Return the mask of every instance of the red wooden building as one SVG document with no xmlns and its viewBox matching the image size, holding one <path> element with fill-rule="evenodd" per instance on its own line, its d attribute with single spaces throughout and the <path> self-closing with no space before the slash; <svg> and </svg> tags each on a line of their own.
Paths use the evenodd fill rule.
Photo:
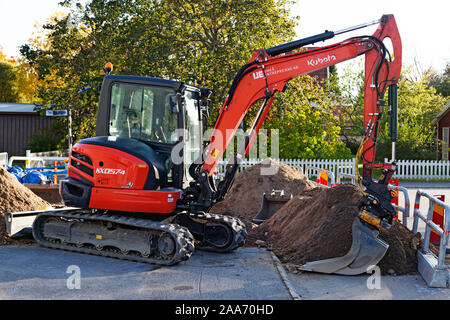
<svg viewBox="0 0 450 320">
<path fill-rule="evenodd" d="M 439 160 L 449 160 L 450 158 L 449 138 L 450 132 L 449 134 L 450 128 L 450 101 L 436 117 L 432 122 L 432 125 L 436 125 L 437 129 L 436 138 L 442 143 L 439 146 Z"/>
</svg>

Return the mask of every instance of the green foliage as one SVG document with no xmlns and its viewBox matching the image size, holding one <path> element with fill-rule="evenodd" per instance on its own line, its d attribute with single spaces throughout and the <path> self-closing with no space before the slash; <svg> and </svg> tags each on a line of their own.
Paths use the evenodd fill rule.
<svg viewBox="0 0 450 320">
<path fill-rule="evenodd" d="M 29 66 L 28 63 L 24 62 L 22 59 L 18 61 L 13 57 L 7 58 L 5 54 L 3 54 L 1 45 L 0 47 L 0 102 L 27 103 L 38 103 L 39 101 L 36 96 L 37 90 L 37 76 Z"/>
<path fill-rule="evenodd" d="M 333 112 L 336 107 L 329 92 L 313 78 L 309 76 L 303 76 L 290 81 L 286 92 L 277 95 L 267 119 L 264 128 L 269 129 L 278 129 L 280 137 L 280 158 L 295 158 L 314 159 L 318 158 L 337 159 L 351 158 L 352 155 L 350 151 L 340 139 L 340 130 L 339 121 Z"/>
<path fill-rule="evenodd" d="M 50 131 L 48 130 L 44 130 L 46 131 L 41 131 L 34 134 L 30 139 L 27 146 L 27 150 L 31 150 L 33 152 L 43 152 L 51 150 L 57 150 L 58 148 L 59 139 Z"/>
<path fill-rule="evenodd" d="M 352 152 L 354 154 L 356 154 L 360 143 L 361 132 L 363 127 L 364 101 L 364 77 L 363 60 L 360 59 L 354 60 L 343 70 L 343 75 L 338 80 L 339 94 L 337 97 L 337 103 L 341 106 L 340 110 L 341 116 L 340 118 L 342 127 L 341 134 L 346 145 Z"/>
<path fill-rule="evenodd" d="M 448 100 L 436 92 L 434 88 L 428 86 L 428 78 L 424 77 L 418 81 L 409 81 L 410 68 L 403 71 L 399 82 L 398 97 L 398 140 L 396 144 L 396 159 L 417 159 L 436 160 L 435 128 L 431 125 L 431 121 L 442 109 Z M 346 140 L 346 144 L 354 152 L 359 144 L 357 139 L 361 134 L 363 126 L 364 93 L 363 89 L 364 83 L 364 73 L 361 65 L 353 64 L 346 71 L 341 80 L 341 86 L 344 108 L 342 108 L 343 121 L 347 124 L 343 129 L 342 133 Z M 391 159 L 392 144 L 389 135 L 389 119 L 386 105 L 384 109 L 378 139 L 376 160 Z M 386 93 L 385 101 L 389 101 Z"/>
<path fill-rule="evenodd" d="M 434 72 L 430 74 L 430 76 L 427 82 L 429 86 L 431 86 L 435 88 L 437 92 L 441 94 L 445 97 L 449 97 L 450 95 L 450 63 L 447 63 L 446 68 L 442 74 L 438 74 Z"/>
<path fill-rule="evenodd" d="M 55 18 L 43 28 L 48 31 L 47 45 L 43 46 L 30 43 L 22 46 L 21 52 L 39 75 L 39 96 L 44 104 L 55 103 L 57 109 L 73 105 L 74 131 L 74 141 L 94 134 L 95 118 L 99 92 L 94 90 L 80 97 L 75 94 L 82 87 L 88 84 L 97 88 L 102 82 L 102 68 L 107 60 L 114 64 L 114 74 L 144 75 L 178 80 L 212 89 L 214 93 L 212 117 L 214 119 L 236 72 L 251 56 L 253 50 L 272 46 L 292 39 L 297 18 L 289 18 L 290 0 L 225 0 L 190 1 L 184 0 L 92 0 L 84 7 L 75 0 L 64 0 L 61 5 L 73 8 L 68 16 Z"/>
<path fill-rule="evenodd" d="M 435 89 L 427 85 L 427 77 L 415 82 L 411 82 L 403 78 L 399 81 L 398 114 L 398 140 L 396 144 L 396 158 L 401 159 L 412 159 L 437 160 L 437 155 L 435 127 L 430 123 L 444 107 L 448 100 L 436 93 Z M 387 111 L 384 115 L 383 124 L 380 129 L 378 151 L 378 159 L 391 158 L 391 142 L 388 134 L 389 130 L 389 121 Z"/>
<path fill-rule="evenodd" d="M 19 102 L 20 97 L 17 82 L 18 77 L 14 67 L 11 63 L 5 62 L 0 62 L 0 102 L 10 102 L 14 103 Z"/>
</svg>

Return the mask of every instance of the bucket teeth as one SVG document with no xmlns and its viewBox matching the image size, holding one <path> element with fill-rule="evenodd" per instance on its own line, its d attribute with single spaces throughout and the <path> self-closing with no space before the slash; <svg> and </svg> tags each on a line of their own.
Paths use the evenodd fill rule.
<svg viewBox="0 0 450 320">
<path fill-rule="evenodd" d="M 331 274 L 351 275 L 355 275 L 367 272 L 381 260 L 389 247 L 389 245 L 380 239 L 378 237 L 379 232 L 368 227 L 363 224 L 358 217 L 354 219 L 352 227 L 352 237 L 353 235 L 352 245 L 348 253 L 341 257 L 309 262 L 303 265 L 299 266 L 299 270 L 307 271 Z"/>
</svg>

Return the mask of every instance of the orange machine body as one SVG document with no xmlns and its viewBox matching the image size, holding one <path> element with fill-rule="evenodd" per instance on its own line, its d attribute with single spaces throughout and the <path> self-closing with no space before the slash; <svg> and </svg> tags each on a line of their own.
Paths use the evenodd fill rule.
<svg viewBox="0 0 450 320">
<path fill-rule="evenodd" d="M 88 200 L 88 208 L 134 212 L 172 213 L 175 209 L 177 200 L 181 198 L 181 190 L 173 188 L 158 188 L 154 190 L 145 190 L 150 170 L 156 170 L 142 159 L 127 152 L 104 146 L 89 144 L 85 144 L 81 142 L 74 146 L 71 153 L 69 169 L 69 177 L 81 181 L 90 188 L 90 196 Z"/>
</svg>

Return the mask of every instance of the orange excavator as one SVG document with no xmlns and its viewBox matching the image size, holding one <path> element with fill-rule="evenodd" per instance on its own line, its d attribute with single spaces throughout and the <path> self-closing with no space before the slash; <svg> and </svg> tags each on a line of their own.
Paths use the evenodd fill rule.
<svg viewBox="0 0 450 320">
<path fill-rule="evenodd" d="M 57 210 L 39 212 L 34 220 L 32 232 L 38 243 L 47 247 L 117 258 L 166 265 L 170 265 L 189 259 L 194 249 L 228 252 L 244 245 L 247 233 L 244 224 L 235 217 L 208 213 L 209 209 L 224 198 L 231 186 L 240 163 L 251 147 L 265 119 L 277 92 L 283 92 L 290 79 L 360 56 L 365 56 L 365 83 L 363 139 L 358 154 L 363 164 L 362 179 L 358 174 L 357 180 L 363 194 L 359 214 L 353 225 L 353 247 L 345 257 L 309 263 L 303 266 L 304 270 L 332 273 L 351 274 L 365 272 L 368 265 L 375 265 L 387 251 L 387 245 L 377 237 L 379 228 L 389 228 L 395 215 L 388 184 L 396 168 L 395 163 L 381 164 L 374 163 L 378 129 L 385 104 L 384 95 L 389 87 L 391 107 L 396 105 L 396 90 L 401 68 L 401 40 L 393 15 L 383 15 L 381 19 L 335 32 L 330 31 L 270 48 L 253 51 L 252 59 L 238 71 L 222 106 L 208 145 L 203 148 L 201 139 L 209 107 L 211 91 L 171 80 L 137 76 L 111 75 L 112 66 L 108 64 L 100 95 L 95 137 L 81 140 L 71 149 L 68 179 L 61 182 L 61 192 L 66 208 Z M 216 185 L 213 172 L 249 109 L 258 101 L 262 101 L 253 123 L 237 153 L 226 167 L 225 177 Z M 376 24 L 379 26 L 373 35 L 353 37 L 334 44 L 311 49 L 296 50 L 344 33 Z M 382 176 L 377 182 L 372 179 L 373 169 L 382 169 Z M 392 41 L 393 52 L 389 52 L 384 42 L 387 37 Z"/>
</svg>

